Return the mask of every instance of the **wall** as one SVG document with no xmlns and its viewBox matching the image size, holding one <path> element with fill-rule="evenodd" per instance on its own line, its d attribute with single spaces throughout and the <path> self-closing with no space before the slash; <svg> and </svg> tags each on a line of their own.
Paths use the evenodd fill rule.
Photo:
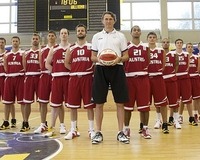
<svg viewBox="0 0 200 160">
<path fill-rule="evenodd" d="M 169 31 L 169 38 L 171 43 L 175 43 L 173 42 L 178 38 L 179 38 L 183 39 L 184 43 L 191 42 L 194 44 L 198 44 L 196 43 L 200 42 L 200 31 Z M 30 46 L 31 39 L 32 33 L 23 33 L 19 34 L 1 34 L 0 36 L 6 38 L 7 42 L 7 45 L 10 45 L 12 35 L 13 36 L 18 35 L 21 39 L 21 45 L 24 46 Z M 71 43 L 75 41 L 76 41 L 76 37 L 75 32 L 70 31 L 72 32 L 70 32 L 69 40 Z M 144 43 L 148 42 L 146 40 L 146 37 L 149 31 L 143 31 L 142 36 L 141 34 L 141 39 Z M 88 33 L 87 38 L 89 42 L 91 41 L 92 37 L 96 32 L 97 31 L 88 31 Z M 41 33 L 42 40 L 42 44 L 46 44 L 46 37 L 47 33 Z M 123 31 L 123 32 L 127 38 L 128 41 L 131 40 L 130 32 L 128 31 Z M 158 42 L 160 42 L 162 38 L 166 38 L 164 37 L 162 37 L 159 33 L 159 31 L 155 31 L 158 35 Z M 59 41 L 59 38 L 58 39 Z"/>
</svg>

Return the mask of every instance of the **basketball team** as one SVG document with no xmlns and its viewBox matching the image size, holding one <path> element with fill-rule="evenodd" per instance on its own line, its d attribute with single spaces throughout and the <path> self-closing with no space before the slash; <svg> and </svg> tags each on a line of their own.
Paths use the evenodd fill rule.
<svg viewBox="0 0 200 160">
<path fill-rule="evenodd" d="M 31 48 L 25 51 L 20 49 L 20 38 L 14 35 L 11 39 L 12 49 L 9 51 L 5 49 L 6 42 L 5 38 L 0 37 L 0 94 L 4 108 L 4 120 L 0 130 L 6 130 L 12 128 L 16 128 L 15 105 L 15 101 L 21 106 L 22 120 L 22 124 L 20 132 L 26 132 L 30 130 L 29 119 L 31 112 L 31 106 L 35 101 L 35 96 L 39 105 L 41 124 L 34 131 L 35 134 L 44 134 L 47 138 L 55 134 L 57 117 L 60 122 L 59 130 L 60 134 L 65 134 L 64 139 L 69 140 L 79 136 L 78 127 L 78 109 L 82 107 L 87 110 L 88 124 L 88 133 L 92 144 L 100 144 L 103 140 L 102 125 L 104 104 L 107 100 L 108 90 L 111 89 L 116 106 L 118 129 L 116 140 L 122 143 L 129 144 L 130 142 L 131 131 L 130 124 L 132 112 L 135 108 L 139 111 L 140 117 L 139 132 L 144 139 L 151 139 L 151 135 L 148 127 L 150 107 L 153 103 L 155 107 L 156 115 L 155 129 L 161 129 L 164 134 L 169 134 L 168 126 L 173 126 L 177 129 L 181 129 L 181 125 L 183 122 L 183 110 L 186 105 L 189 117 L 188 123 L 193 126 L 198 126 L 200 111 L 200 80 L 199 76 L 200 66 L 200 60 L 199 55 L 193 54 L 193 47 L 192 43 L 186 43 L 186 52 L 183 48 L 184 43 L 182 39 L 175 40 L 175 49 L 170 51 L 170 42 L 166 37 L 162 41 L 162 49 L 156 46 L 157 40 L 157 36 L 155 32 L 149 32 L 147 36 L 148 46 L 140 41 L 141 32 L 141 28 L 136 25 L 131 28 L 131 41 L 127 42 L 125 35 L 114 28 L 116 17 L 114 13 L 107 11 L 102 16 L 103 30 L 95 34 L 92 39 L 92 43 L 88 43 L 86 38 L 87 32 L 86 25 L 80 24 L 75 28 L 77 40 L 72 45 L 68 41 L 69 32 L 66 28 L 62 28 L 59 32 L 60 44 L 56 43 L 57 39 L 56 32 L 52 30 L 48 32 L 47 38 L 48 42 L 46 46 L 40 46 L 40 37 L 37 33 L 33 33 L 31 40 Z M 65 113 L 65 107 L 70 109 L 71 128 L 67 131 L 64 123 Z M 47 122 L 48 103 L 51 107 L 51 119 L 50 126 Z M 168 117 L 168 106 L 170 110 L 170 114 Z M 200 51 L 200 42 L 197 47 Z M 9 121 L 11 115 L 11 121 Z"/>
</svg>

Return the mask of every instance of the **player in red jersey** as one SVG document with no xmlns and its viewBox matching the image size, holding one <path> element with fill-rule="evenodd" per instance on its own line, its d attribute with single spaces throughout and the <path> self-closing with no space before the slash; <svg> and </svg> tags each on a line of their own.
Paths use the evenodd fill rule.
<svg viewBox="0 0 200 160">
<path fill-rule="evenodd" d="M 41 48 L 41 51 L 39 57 L 40 62 L 41 74 L 39 82 L 38 91 L 38 100 L 40 109 L 41 123 L 39 127 L 35 130 L 34 129 L 34 133 L 41 133 L 48 130 L 47 121 L 46 122 L 47 110 L 47 106 L 49 102 L 49 100 L 51 89 L 51 85 L 52 77 L 50 72 L 45 66 L 46 59 L 50 50 L 50 48 L 56 45 L 56 34 L 54 31 L 50 30 L 48 33 L 47 37 L 48 43 L 45 47 Z"/>
<path fill-rule="evenodd" d="M 166 61 L 164 50 L 161 48 L 157 48 L 156 46 L 157 36 L 155 32 L 149 32 L 147 36 L 148 43 L 150 48 L 150 63 L 148 67 L 149 76 L 150 80 L 150 94 L 154 99 L 154 104 L 156 108 L 157 118 L 156 123 L 154 127 L 156 129 L 160 128 L 162 125 L 162 129 L 163 133 L 169 133 L 167 122 L 167 106 L 168 102 L 167 97 L 165 83 L 163 77 L 163 73 L 162 73 L 165 66 L 165 59 Z"/>
<path fill-rule="evenodd" d="M 149 48 L 143 45 L 140 39 L 141 34 L 141 30 L 139 26 L 133 26 L 131 29 L 131 33 L 132 39 L 133 40 L 128 43 L 128 48 L 129 60 L 125 62 L 124 66 L 125 68 L 125 72 L 127 80 L 128 87 L 129 93 L 129 102 L 124 105 L 125 112 L 124 129 L 124 134 L 128 137 L 130 138 L 130 130 L 129 125 L 133 108 L 136 101 L 138 110 L 140 113 L 140 122 L 141 120 L 140 129 L 140 133 L 142 133 L 143 137 L 147 139 L 151 138 L 148 127 L 149 117 L 150 105 L 149 107 L 150 99 L 150 87 L 148 74 L 149 56 Z"/>
<path fill-rule="evenodd" d="M 181 129 L 181 126 L 178 121 L 178 115 L 179 117 L 178 110 L 179 105 L 178 100 L 178 90 L 176 72 L 178 68 L 178 58 L 175 52 L 173 51 L 165 50 L 166 56 L 166 60 L 165 67 L 163 73 L 163 77 L 165 81 L 166 90 L 167 94 L 168 102 L 169 103 L 168 105 L 170 109 L 170 115 L 168 125 L 174 125 L 175 128 L 180 129 Z M 166 38 L 165 37 L 162 41 L 162 46 L 164 49 L 169 48 L 169 40 Z"/>
<path fill-rule="evenodd" d="M 47 57 L 46 64 L 45 62 L 45 67 L 50 71 L 53 78 L 52 81 L 52 89 L 51 93 L 50 104 L 52 111 L 51 110 L 52 115 L 51 126 L 52 130 L 50 133 L 46 133 L 49 135 L 53 134 L 57 117 L 58 117 L 59 114 L 60 124 L 60 133 L 65 135 L 66 131 L 64 123 L 64 110 L 63 103 L 64 101 L 65 105 L 67 104 L 67 100 L 68 94 L 67 95 L 68 88 L 69 74 L 69 70 L 64 66 L 64 62 L 67 49 L 69 48 L 70 44 L 68 41 L 69 31 L 65 28 L 64 28 L 60 30 L 60 40 L 61 40 L 60 44 L 53 47 L 51 49 Z"/>
<path fill-rule="evenodd" d="M 195 126 L 199 125 L 195 122 L 194 117 L 192 111 L 192 91 L 190 79 L 189 72 L 189 66 L 190 60 L 189 53 L 184 51 L 183 52 L 182 46 L 183 48 L 183 41 L 182 39 L 178 39 L 175 41 L 176 49 L 176 54 L 178 55 L 178 59 L 179 63 L 178 64 L 179 66 L 176 74 L 177 78 L 178 90 L 178 98 L 180 99 L 179 116 L 179 123 L 183 123 L 183 118 L 182 114 L 184 109 L 185 104 L 187 107 L 187 108 L 189 116 L 189 124 Z"/>
<path fill-rule="evenodd" d="M 4 67 L 4 57 L 5 53 L 9 52 L 5 49 L 6 41 L 6 39 L 2 37 L 0 37 L 0 101 L 3 97 L 4 87 L 5 74 L 6 75 Z M 9 116 L 6 111 L 9 108 L 5 108 L 5 115 L 4 119 L 5 118 L 3 123 L 0 127 L 0 130 L 8 129 L 9 127 L 9 119 L 8 115 Z M 14 105 L 10 107 L 11 110 L 10 111 L 12 119 L 11 120 L 11 128 L 15 128 L 16 126 L 15 111 L 14 104 L 10 104 L 12 105 Z"/>
<path fill-rule="evenodd" d="M 186 50 L 189 54 L 190 58 L 189 71 L 190 78 L 192 89 L 192 96 L 194 109 L 193 113 L 195 120 L 196 124 L 198 121 L 198 113 L 200 113 L 200 79 L 199 75 L 200 67 L 200 60 L 199 55 L 194 55 L 193 52 L 193 47 L 192 43 L 187 43 L 186 46 Z"/>
<path fill-rule="evenodd" d="M 92 96 L 92 92 L 91 94 L 92 88 L 93 72 L 94 66 L 92 61 L 91 60 L 91 44 L 86 41 L 86 38 L 87 30 L 85 25 L 79 24 L 76 28 L 77 41 L 72 45 L 70 47 L 67 51 L 65 61 L 65 65 L 70 71 L 70 77 L 68 87 L 68 103 L 67 107 L 71 109 L 71 127 L 70 131 L 65 137 L 66 140 L 72 139 L 78 136 L 77 131 L 77 111 L 81 106 L 81 101 L 83 101 L 84 109 L 87 109 L 87 113 L 89 122 L 89 129 L 88 131 L 91 138 L 95 135 L 94 128 L 94 112 L 93 107 L 94 109 L 95 105 L 92 101 L 91 103 Z"/>
<path fill-rule="evenodd" d="M 22 126 L 20 132 L 25 132 L 29 130 L 30 130 L 29 123 L 30 122 L 28 122 L 31 111 L 31 105 L 35 100 L 35 94 L 37 99 L 38 91 L 38 86 L 40 74 L 39 55 L 39 49 L 40 37 L 38 34 L 34 33 L 31 39 L 31 43 L 32 45 L 30 49 L 24 52 L 26 53 L 23 56 L 23 63 L 25 72 L 24 89 L 24 100 L 25 106 L 22 110 L 23 121 Z"/>
<path fill-rule="evenodd" d="M 22 57 L 24 53 L 25 52 L 19 49 L 20 42 L 20 38 L 17 36 L 15 36 L 11 38 L 12 48 L 10 52 L 5 53 L 4 58 L 4 67 L 6 74 L 6 78 L 4 82 L 4 89 L 3 98 L 3 102 L 5 105 L 5 118 L 6 122 L 3 128 L 5 128 L 9 127 L 9 121 L 8 123 L 9 118 L 9 114 L 14 115 L 15 113 L 15 107 L 14 105 L 16 97 L 17 99 L 17 103 L 21 104 L 21 110 L 22 110 L 24 106 L 23 101 L 23 97 L 24 77 L 24 70 L 22 62 Z M 17 126 L 16 125 L 16 121 L 14 118 L 13 123 L 14 124 L 13 127 Z"/>
</svg>

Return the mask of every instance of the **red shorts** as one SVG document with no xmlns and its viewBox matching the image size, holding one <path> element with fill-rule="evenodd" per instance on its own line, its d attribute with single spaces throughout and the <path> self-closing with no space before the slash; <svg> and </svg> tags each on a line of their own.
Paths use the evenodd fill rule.
<svg viewBox="0 0 200 160">
<path fill-rule="evenodd" d="M 84 107 L 85 109 L 90 108 L 94 108 L 95 106 L 95 104 L 91 102 L 92 96 L 92 85 L 93 77 L 90 73 L 90 75 L 80 76 L 71 76 L 69 80 L 68 89 L 68 103 L 67 107 L 70 108 L 80 108 L 81 106 L 81 100 L 83 100 Z"/>
<path fill-rule="evenodd" d="M 191 82 L 192 92 L 192 98 L 195 99 L 199 99 L 200 97 L 200 77 L 198 76 L 199 77 L 191 78 L 190 77 Z"/>
<path fill-rule="evenodd" d="M 165 82 L 162 76 L 162 75 L 160 76 L 153 76 L 149 77 L 150 83 L 150 97 L 153 97 L 154 99 L 154 105 L 157 107 L 166 106 L 168 103 L 166 91 Z"/>
<path fill-rule="evenodd" d="M 51 95 L 51 99 L 50 103 L 51 107 L 59 107 L 63 105 L 63 103 L 64 101 L 66 106 L 67 105 L 68 91 L 68 86 L 69 76 L 59 76 L 57 77 L 53 77 L 52 81 L 52 85 L 51 90 L 52 88 Z"/>
<path fill-rule="evenodd" d="M 24 82 L 24 76 L 17 76 L 15 77 L 6 77 L 4 83 L 5 81 L 4 86 L 3 103 L 6 104 L 11 104 L 15 103 L 15 97 L 17 97 L 17 103 L 22 104 L 23 102 L 23 98 Z"/>
<path fill-rule="evenodd" d="M 2 99 L 4 90 L 4 84 L 5 76 L 0 76 L 0 101 Z"/>
<path fill-rule="evenodd" d="M 42 73 L 39 80 L 38 95 L 38 102 L 44 103 L 48 103 L 49 101 L 51 89 L 52 76 L 51 75 L 46 73 Z"/>
<path fill-rule="evenodd" d="M 39 75 L 35 75 L 37 76 L 26 76 L 24 82 L 24 103 L 28 103 L 29 104 L 34 102 L 35 98 L 35 93 L 36 95 L 36 100 L 38 96 L 38 89 L 39 79 Z"/>
<path fill-rule="evenodd" d="M 192 91 L 190 78 L 185 78 L 183 79 L 177 79 L 178 89 L 178 97 L 184 104 L 191 103 L 192 101 Z"/>
<path fill-rule="evenodd" d="M 179 107 L 179 104 L 178 91 L 177 81 L 165 81 L 166 89 L 167 96 L 168 100 L 168 104 L 170 108 L 175 108 Z"/>
<path fill-rule="evenodd" d="M 147 76 L 140 76 L 136 77 L 127 77 L 127 81 L 129 97 L 129 102 L 124 104 L 124 109 L 127 110 L 133 111 L 133 109 L 136 101 L 138 111 L 149 111 L 150 109 L 150 105 L 149 107 L 150 101 L 150 90 L 149 77 Z"/>
</svg>

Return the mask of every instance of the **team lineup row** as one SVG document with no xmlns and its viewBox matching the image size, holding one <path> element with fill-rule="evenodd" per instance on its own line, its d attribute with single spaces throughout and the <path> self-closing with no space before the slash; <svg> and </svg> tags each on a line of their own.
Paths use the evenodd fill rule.
<svg viewBox="0 0 200 160">
<path fill-rule="evenodd" d="M 15 110 L 14 104 L 16 97 L 17 103 L 21 104 L 21 110 L 23 122 L 20 131 L 23 132 L 30 130 L 29 122 L 29 117 L 31 113 L 31 105 L 34 101 L 36 94 L 40 109 L 41 123 L 39 127 L 33 132 L 37 134 L 46 132 L 46 136 L 52 136 L 55 131 L 55 125 L 57 117 L 59 117 L 60 123 L 60 133 L 63 134 L 67 133 L 64 123 L 64 106 L 70 107 L 71 125 L 70 131 L 63 137 L 67 140 L 72 139 L 80 135 L 77 129 L 77 109 L 81 107 L 81 101 L 83 101 L 83 105 L 87 112 L 89 126 L 88 131 L 92 144 L 97 144 L 103 141 L 103 136 L 101 128 L 103 117 L 103 106 L 106 101 L 109 85 L 111 88 L 117 108 L 118 128 L 117 141 L 127 144 L 130 142 L 130 125 L 131 115 L 135 102 L 140 115 L 140 133 L 146 139 L 150 139 L 151 135 L 148 128 L 150 105 L 153 96 L 157 119 L 154 129 L 162 128 L 164 135 L 169 133 L 168 125 L 174 125 L 176 129 L 181 129 L 183 107 L 187 106 L 189 117 L 189 124 L 197 127 L 198 114 L 200 114 L 200 102 L 199 55 L 192 55 L 193 47 L 191 43 L 186 44 L 187 52 L 183 51 L 183 39 L 178 39 L 175 41 L 176 51 L 169 51 L 169 42 L 167 38 L 163 39 L 162 44 L 162 48 L 157 48 L 156 44 L 157 40 L 157 34 L 151 31 L 147 36 L 148 46 L 146 46 L 140 41 L 141 31 L 140 27 L 136 25 L 132 27 L 131 32 L 132 39 L 129 43 L 121 32 L 115 30 L 114 25 L 116 21 L 115 14 L 109 11 L 102 14 L 103 30 L 93 36 L 92 43 L 88 43 L 86 39 L 87 31 L 86 27 L 80 23 L 76 28 L 77 41 L 71 45 L 68 41 L 69 32 L 65 27 L 59 31 L 60 44 L 56 44 L 56 33 L 53 31 L 49 31 L 47 36 L 48 44 L 42 48 L 40 45 L 40 36 L 34 33 L 31 39 L 31 49 L 24 51 L 20 50 L 20 38 L 16 36 L 12 37 L 12 47 L 11 51 L 5 51 L 6 40 L 0 37 L 0 93 L 5 110 L 4 115 L 4 121 L 0 128 L 2 130 L 16 127 Z M 99 54 L 106 49 L 110 49 L 117 54 L 117 58 L 110 65 L 105 65 L 99 58 Z M 48 128 L 46 121 L 47 109 L 49 101 L 51 108 L 51 124 Z M 167 122 L 167 105 L 170 109 L 169 123 Z M 12 118 L 10 126 L 9 119 L 10 113 Z M 94 118 L 96 119 L 96 129 L 94 123 Z M 94 108 L 96 113 L 94 117 Z"/>
</svg>

